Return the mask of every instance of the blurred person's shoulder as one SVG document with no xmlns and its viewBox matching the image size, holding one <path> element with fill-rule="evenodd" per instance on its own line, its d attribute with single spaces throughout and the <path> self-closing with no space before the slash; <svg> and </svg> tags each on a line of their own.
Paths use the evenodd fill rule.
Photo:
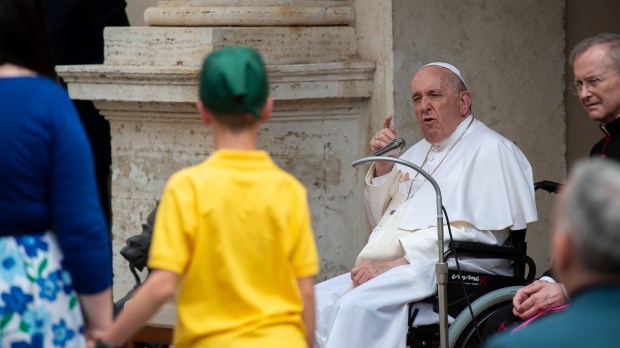
<svg viewBox="0 0 620 348">
<path fill-rule="evenodd" d="M 51 115 L 59 115 L 64 120 L 68 112 L 75 113 L 73 105 L 66 90 L 57 82 L 47 77 L 35 76 L 18 77 L 4 78 L 0 79 L 0 97 L 6 110 L 19 110 L 27 113 L 32 116 L 37 115 L 46 119 Z"/>
<path fill-rule="evenodd" d="M 4 88 L 5 92 L 11 92 L 19 95 L 23 97 L 30 95 L 34 95 L 40 98 L 68 98 L 68 95 L 65 89 L 57 82 L 47 77 L 37 76 L 24 76 L 20 77 L 14 77 L 0 80 L 4 80 Z"/>
</svg>

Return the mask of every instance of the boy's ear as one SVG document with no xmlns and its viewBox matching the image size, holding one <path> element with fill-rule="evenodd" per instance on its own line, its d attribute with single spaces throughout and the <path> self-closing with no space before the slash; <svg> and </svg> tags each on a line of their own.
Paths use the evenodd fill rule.
<svg viewBox="0 0 620 348">
<path fill-rule="evenodd" d="M 203 122 L 208 125 L 211 123 L 212 119 L 210 112 L 207 110 L 201 100 L 196 101 L 196 106 Z"/>
<path fill-rule="evenodd" d="M 270 117 L 273 110 L 273 99 L 269 96 L 268 96 L 264 105 L 261 109 L 261 120 L 262 122 L 266 122 Z"/>
</svg>

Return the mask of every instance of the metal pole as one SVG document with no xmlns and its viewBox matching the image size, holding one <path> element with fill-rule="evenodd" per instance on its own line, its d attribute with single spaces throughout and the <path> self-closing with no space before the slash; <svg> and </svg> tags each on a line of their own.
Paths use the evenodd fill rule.
<svg viewBox="0 0 620 348">
<path fill-rule="evenodd" d="M 351 166 L 355 167 L 364 163 L 379 161 L 387 161 L 403 165 L 416 171 L 428 180 L 434 188 L 436 193 L 437 219 L 438 239 L 438 262 L 436 265 L 436 273 L 438 290 L 439 306 L 439 326 L 440 348 L 448 348 L 448 329 L 447 298 L 448 267 L 444 257 L 444 240 L 443 225 L 442 202 L 441 191 L 436 181 L 424 170 L 413 163 L 397 158 L 377 156 L 372 156 L 360 159 L 353 162 Z"/>
</svg>

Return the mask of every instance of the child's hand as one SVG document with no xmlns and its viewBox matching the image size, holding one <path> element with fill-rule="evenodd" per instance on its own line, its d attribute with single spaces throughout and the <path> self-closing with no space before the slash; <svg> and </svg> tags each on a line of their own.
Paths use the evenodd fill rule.
<svg viewBox="0 0 620 348">
<path fill-rule="evenodd" d="M 104 341 L 104 330 L 98 329 L 91 329 L 86 332 L 87 342 L 87 348 L 114 348 L 115 346 L 111 344 Z"/>
<path fill-rule="evenodd" d="M 94 345 L 92 346 L 89 345 L 88 348 L 115 348 L 115 346 L 113 344 L 105 342 L 100 339 L 96 339 L 98 340 L 94 341 Z"/>
</svg>

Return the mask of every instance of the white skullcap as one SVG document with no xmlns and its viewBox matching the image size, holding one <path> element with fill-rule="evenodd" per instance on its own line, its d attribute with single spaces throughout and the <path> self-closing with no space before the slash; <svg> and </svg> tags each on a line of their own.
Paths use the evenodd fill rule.
<svg viewBox="0 0 620 348">
<path fill-rule="evenodd" d="M 434 62 L 427 64 L 420 68 L 419 70 L 429 66 L 438 66 L 449 70 L 457 76 L 461 80 L 465 87 L 466 90 L 467 88 L 467 84 L 461 74 L 459 70 L 454 66 L 450 64 L 443 62 Z"/>
</svg>

